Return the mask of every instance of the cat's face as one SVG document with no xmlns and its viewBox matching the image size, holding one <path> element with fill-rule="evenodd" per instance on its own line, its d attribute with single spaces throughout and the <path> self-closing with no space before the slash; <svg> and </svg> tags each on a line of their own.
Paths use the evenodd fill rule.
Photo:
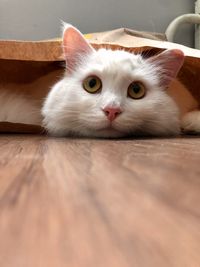
<svg viewBox="0 0 200 267">
<path fill-rule="evenodd" d="M 53 87 L 45 102 L 43 109 L 44 123 L 49 132 L 58 135 L 67 135 L 71 134 L 85 136 L 108 137 L 119 137 L 138 134 L 150 134 L 154 135 L 163 134 L 174 134 L 179 131 L 178 118 L 179 114 L 175 102 L 165 93 L 165 88 L 170 81 L 176 74 L 181 65 L 180 59 L 177 65 L 177 59 L 183 57 L 179 51 L 165 52 L 165 56 L 158 56 L 152 59 L 143 59 L 141 55 L 136 55 L 123 51 L 114 51 L 102 49 L 96 51 L 91 48 L 76 29 L 70 28 L 72 31 L 69 36 L 66 29 L 64 36 L 64 48 L 67 66 L 66 76 Z M 176 61 L 172 64 L 169 58 L 176 57 Z M 161 68 L 166 65 L 164 70 Z"/>
</svg>

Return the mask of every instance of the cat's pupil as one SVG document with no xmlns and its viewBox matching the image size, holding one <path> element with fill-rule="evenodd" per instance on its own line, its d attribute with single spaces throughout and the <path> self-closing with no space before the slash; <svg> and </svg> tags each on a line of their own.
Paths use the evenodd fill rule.
<svg viewBox="0 0 200 267">
<path fill-rule="evenodd" d="M 89 87 L 91 88 L 95 87 L 97 83 L 96 80 L 97 79 L 91 79 L 89 82 Z"/>
<path fill-rule="evenodd" d="M 135 94 L 136 92 L 136 94 L 139 93 L 141 88 L 139 84 L 134 84 L 132 87 L 132 88 Z"/>
</svg>

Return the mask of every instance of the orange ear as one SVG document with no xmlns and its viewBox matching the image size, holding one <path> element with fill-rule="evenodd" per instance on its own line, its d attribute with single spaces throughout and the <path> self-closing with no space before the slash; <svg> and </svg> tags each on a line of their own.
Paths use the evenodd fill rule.
<svg viewBox="0 0 200 267">
<path fill-rule="evenodd" d="M 84 57 L 93 52 L 94 52 L 94 50 L 89 44 L 84 37 L 76 28 L 69 24 L 65 24 L 64 26 L 63 37 L 63 50 L 66 62 L 67 68 L 67 70 L 71 72 L 75 69 L 77 65 L 79 65 Z"/>
<path fill-rule="evenodd" d="M 167 87 L 174 78 L 176 78 L 177 75 L 184 62 L 184 54 L 181 50 L 177 49 L 170 49 L 172 50 L 167 50 L 159 54 L 148 59 L 147 60 L 149 63 L 155 65 L 157 69 L 158 67 L 158 72 L 160 75 L 160 80 L 161 86 Z"/>
</svg>

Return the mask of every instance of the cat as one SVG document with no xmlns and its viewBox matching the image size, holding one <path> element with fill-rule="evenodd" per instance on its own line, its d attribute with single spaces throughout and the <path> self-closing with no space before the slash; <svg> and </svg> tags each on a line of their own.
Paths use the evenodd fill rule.
<svg viewBox="0 0 200 267">
<path fill-rule="evenodd" d="M 182 51 L 177 49 L 167 50 L 149 58 L 145 58 L 139 54 L 135 54 L 121 50 L 114 50 L 104 49 L 94 50 L 77 28 L 69 24 L 65 24 L 63 32 L 63 50 L 66 63 L 66 71 L 64 77 L 53 86 L 46 98 L 42 109 L 43 125 L 51 135 L 58 136 L 78 136 L 93 137 L 114 138 L 138 135 L 165 136 L 172 136 L 180 134 L 182 127 L 187 131 L 193 131 L 200 132 L 200 120 L 199 111 L 195 111 L 198 107 L 197 102 L 183 84 L 176 79 L 178 73 L 184 62 L 184 55 Z M 194 122 L 194 117 L 198 117 L 198 123 Z"/>
</svg>

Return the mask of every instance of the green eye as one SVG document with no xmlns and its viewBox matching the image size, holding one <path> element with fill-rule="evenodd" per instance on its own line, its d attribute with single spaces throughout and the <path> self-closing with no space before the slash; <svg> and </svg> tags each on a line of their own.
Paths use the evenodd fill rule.
<svg viewBox="0 0 200 267">
<path fill-rule="evenodd" d="M 130 98 L 135 99 L 140 99 L 144 97 L 145 95 L 145 86 L 140 82 L 134 82 L 130 84 L 128 88 L 128 92 L 127 93 Z"/>
<path fill-rule="evenodd" d="M 98 77 L 94 76 L 90 76 L 86 78 L 83 82 L 83 88 L 89 93 L 96 93 L 102 88 L 102 84 L 101 80 Z"/>
</svg>

